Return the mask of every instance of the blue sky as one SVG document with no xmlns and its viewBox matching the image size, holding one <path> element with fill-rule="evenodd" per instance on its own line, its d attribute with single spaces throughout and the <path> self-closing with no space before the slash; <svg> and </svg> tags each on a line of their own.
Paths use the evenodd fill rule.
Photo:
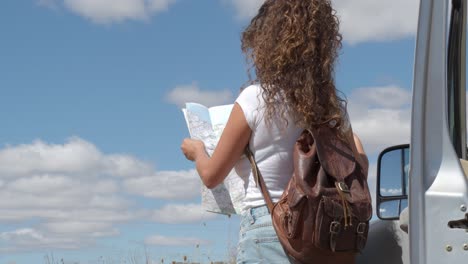
<svg viewBox="0 0 468 264">
<path fill-rule="evenodd" d="M 0 222 L 0 264 L 20 264 L 43 263 L 45 254 L 70 263 L 101 263 L 105 260 L 114 263 L 136 256 L 143 258 L 145 249 L 154 263 L 182 260 L 184 256 L 199 261 L 227 259 L 231 247 L 236 246 L 239 219 L 205 213 L 200 209 L 200 182 L 190 162 L 186 161 L 179 148 L 181 141 L 188 133 L 180 107 L 183 102 L 196 101 L 211 105 L 232 103 L 247 78 L 245 61 L 240 51 L 240 33 L 263 0 L 30 0 L 22 1 L 6 0 L 0 4 Z M 417 10 L 417 0 L 397 0 L 389 2 L 370 0 L 335 0 L 345 40 L 336 75 L 338 88 L 347 95 L 353 127 L 362 139 L 371 161 L 370 184 L 375 185 L 375 156 L 384 148 L 394 144 L 407 143 L 409 137 L 411 89 Z"/>
</svg>

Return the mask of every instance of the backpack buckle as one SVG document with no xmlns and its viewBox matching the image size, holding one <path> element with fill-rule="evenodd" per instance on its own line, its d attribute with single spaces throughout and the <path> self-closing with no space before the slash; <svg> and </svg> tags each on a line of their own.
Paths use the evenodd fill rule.
<svg viewBox="0 0 468 264">
<path fill-rule="evenodd" d="M 331 221 L 330 228 L 330 233 L 333 234 L 339 234 L 341 231 L 341 223 L 337 221 L 333 221 L 332 223 Z"/>
<path fill-rule="evenodd" d="M 362 222 L 358 224 L 356 232 L 357 232 L 356 250 L 361 251 L 364 249 L 366 242 L 366 238 L 364 235 L 367 225 L 367 224 Z"/>
<path fill-rule="evenodd" d="M 336 248 L 336 239 L 337 235 L 341 232 L 341 223 L 337 221 L 333 221 L 330 225 L 330 250 L 331 248 L 332 252 L 335 252 Z"/>
<path fill-rule="evenodd" d="M 361 223 L 363 222 L 359 223 L 357 227 L 357 231 L 356 232 L 361 235 L 364 234 L 364 233 L 366 229 L 366 225 L 367 227 L 366 223 Z"/>
<path fill-rule="evenodd" d="M 338 190 L 344 193 L 350 193 L 350 191 L 348 187 L 345 182 L 336 182 L 335 185 Z"/>
</svg>

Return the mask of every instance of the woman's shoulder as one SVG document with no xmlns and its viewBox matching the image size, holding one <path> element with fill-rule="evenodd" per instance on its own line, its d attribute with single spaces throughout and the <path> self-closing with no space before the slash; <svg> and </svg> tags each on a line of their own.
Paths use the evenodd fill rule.
<svg viewBox="0 0 468 264">
<path fill-rule="evenodd" d="M 259 99 L 262 91 L 261 87 L 257 84 L 252 84 L 254 85 L 250 85 L 242 89 L 236 101 L 242 100 L 240 101 L 246 101 L 253 102 Z"/>
<path fill-rule="evenodd" d="M 262 90 L 260 84 L 253 84 L 246 87 L 241 90 L 241 94 L 243 93 L 256 94 L 256 95 L 260 94 Z"/>
</svg>

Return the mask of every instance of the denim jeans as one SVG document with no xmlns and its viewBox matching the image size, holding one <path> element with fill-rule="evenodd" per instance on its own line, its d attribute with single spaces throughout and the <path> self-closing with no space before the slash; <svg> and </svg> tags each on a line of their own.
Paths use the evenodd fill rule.
<svg viewBox="0 0 468 264">
<path fill-rule="evenodd" d="M 260 206 L 262 207 L 252 208 L 243 213 L 241 217 L 241 224 L 239 238 L 237 260 L 237 264 L 281 264 L 290 263 L 280 243 L 272 224 L 271 217 L 266 206 Z"/>
</svg>

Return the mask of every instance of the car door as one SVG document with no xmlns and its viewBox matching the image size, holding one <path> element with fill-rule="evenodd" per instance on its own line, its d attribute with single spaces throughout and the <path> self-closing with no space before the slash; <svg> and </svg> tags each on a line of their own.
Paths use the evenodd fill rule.
<svg viewBox="0 0 468 264">
<path fill-rule="evenodd" d="M 422 0 L 420 6 L 414 73 L 411 138 L 411 146 L 396 146 L 383 151 L 379 158 L 377 196 L 377 211 L 380 218 L 371 224 L 368 245 L 362 255 L 358 256 L 358 263 L 409 263 L 416 264 L 465 263 L 468 252 L 468 240 L 466 233 L 468 226 L 468 216 L 466 212 L 468 204 L 468 182 L 462 165 L 467 165 L 466 156 L 466 2 L 461 0 L 446 1 L 434 0 Z M 388 187 L 394 192 L 385 193 Z"/>
</svg>

